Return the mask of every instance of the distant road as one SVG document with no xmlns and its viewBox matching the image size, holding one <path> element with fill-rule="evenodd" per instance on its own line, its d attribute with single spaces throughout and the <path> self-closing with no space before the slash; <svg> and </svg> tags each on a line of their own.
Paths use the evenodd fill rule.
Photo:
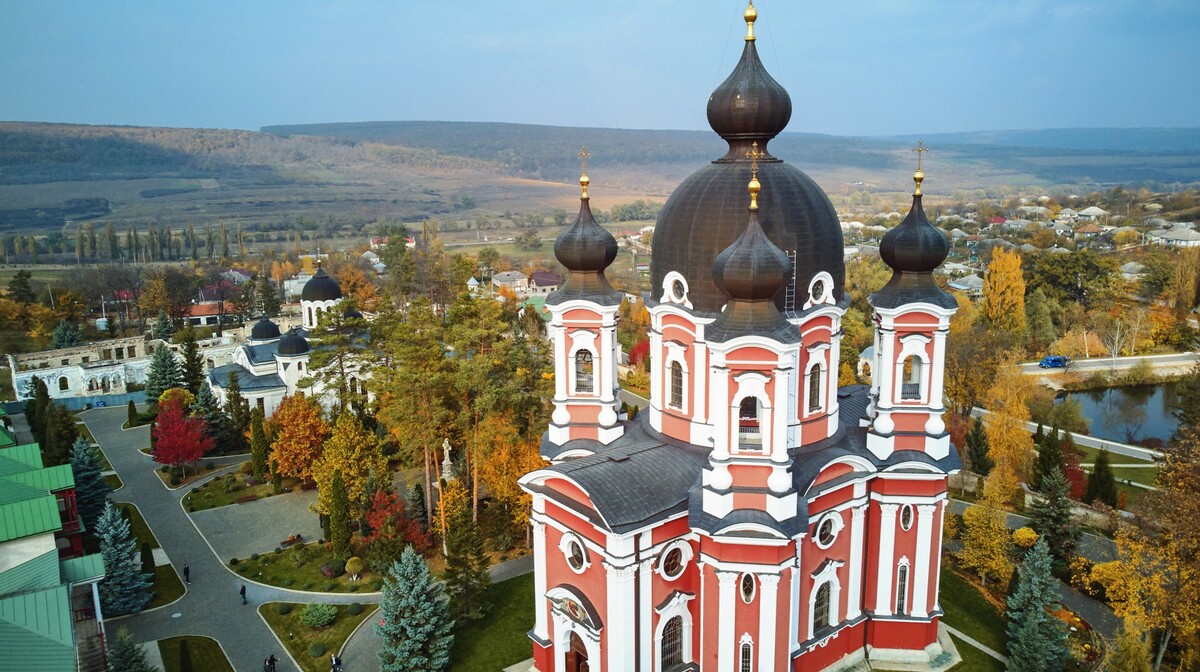
<svg viewBox="0 0 1200 672">
<path fill-rule="evenodd" d="M 1200 362 L 1200 354 L 1189 352 L 1185 353 L 1111 358 L 1112 357 L 1097 357 L 1072 360 L 1068 369 L 1040 369 L 1038 361 L 1021 364 L 1022 372 L 1029 375 L 1052 375 L 1067 372 L 1079 372 L 1121 370 L 1129 369 L 1144 361 L 1156 369 L 1186 369 Z"/>
</svg>

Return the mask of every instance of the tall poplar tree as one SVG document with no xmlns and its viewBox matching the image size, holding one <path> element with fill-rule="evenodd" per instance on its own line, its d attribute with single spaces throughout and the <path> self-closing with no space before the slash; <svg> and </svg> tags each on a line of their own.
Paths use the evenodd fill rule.
<svg viewBox="0 0 1200 672">
<path fill-rule="evenodd" d="M 242 453 L 246 447 L 246 433 L 249 428 L 250 418 L 250 412 L 248 403 L 241 393 L 238 374 L 235 370 L 229 372 L 228 383 L 226 389 L 226 396 L 225 413 L 227 420 L 223 443 L 226 452 L 235 453 Z"/>
<path fill-rule="evenodd" d="M 269 451 L 269 446 L 263 426 L 264 418 L 261 410 L 254 408 L 251 413 L 251 436 L 250 440 L 252 473 L 255 479 L 262 482 L 266 474 L 267 468 L 267 459 Z"/>
<path fill-rule="evenodd" d="M 329 539 L 331 543 L 333 556 L 344 560 L 350 555 L 351 527 L 351 518 L 346 490 L 340 470 L 335 470 L 332 478 L 329 511 Z"/>
<path fill-rule="evenodd" d="M 1013 336 L 1023 336 L 1026 330 L 1025 291 L 1025 282 L 1021 267 L 1021 257 L 1016 251 L 1011 252 L 1001 247 L 995 247 L 993 251 L 992 261 L 985 274 L 981 312 L 982 319 L 994 328 Z"/>
<path fill-rule="evenodd" d="M 188 326 L 181 333 L 182 374 L 185 386 L 193 395 L 197 395 L 202 386 L 208 386 L 205 380 L 204 363 L 200 353 L 195 330 Z"/>
</svg>

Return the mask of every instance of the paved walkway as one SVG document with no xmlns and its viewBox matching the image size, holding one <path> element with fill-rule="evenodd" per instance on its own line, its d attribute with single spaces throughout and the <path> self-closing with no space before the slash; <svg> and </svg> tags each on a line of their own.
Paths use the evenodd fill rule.
<svg viewBox="0 0 1200 672">
<path fill-rule="evenodd" d="M 200 531 L 216 554 L 225 562 L 234 557 L 244 559 L 255 553 L 263 554 L 271 552 L 290 534 L 301 534 L 307 540 L 318 540 L 323 537 L 317 514 L 308 507 L 317 500 L 317 490 L 311 490 L 263 498 L 249 503 L 231 505 L 190 513 L 192 521 Z"/>
<path fill-rule="evenodd" d="M 978 649 L 989 656 L 1001 662 L 1008 663 L 1008 657 L 990 648 L 961 631 L 941 622 L 940 625 L 946 629 L 950 634 L 968 644 Z"/>
</svg>

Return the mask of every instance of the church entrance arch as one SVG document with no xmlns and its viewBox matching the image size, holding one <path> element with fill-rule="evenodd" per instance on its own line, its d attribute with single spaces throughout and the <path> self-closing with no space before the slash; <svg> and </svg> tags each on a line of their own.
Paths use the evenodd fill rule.
<svg viewBox="0 0 1200 672">
<path fill-rule="evenodd" d="M 576 632 L 571 632 L 570 634 L 568 651 L 566 653 L 566 672 L 588 672 L 589 670 L 587 649 L 583 641 Z"/>
</svg>

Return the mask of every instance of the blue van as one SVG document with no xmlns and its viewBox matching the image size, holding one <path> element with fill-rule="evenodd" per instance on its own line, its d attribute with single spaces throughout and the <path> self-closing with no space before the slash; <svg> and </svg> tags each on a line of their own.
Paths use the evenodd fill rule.
<svg viewBox="0 0 1200 672">
<path fill-rule="evenodd" d="M 1066 368 L 1070 361 L 1069 357 L 1057 355 L 1049 355 L 1040 360 L 1039 367 L 1044 369 L 1051 368 Z"/>
</svg>

